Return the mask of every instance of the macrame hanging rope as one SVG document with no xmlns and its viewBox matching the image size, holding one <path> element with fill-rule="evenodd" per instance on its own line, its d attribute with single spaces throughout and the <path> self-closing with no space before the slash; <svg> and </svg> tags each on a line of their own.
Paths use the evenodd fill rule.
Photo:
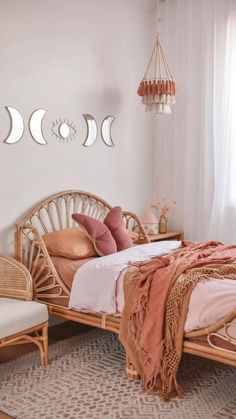
<svg viewBox="0 0 236 419">
<path fill-rule="evenodd" d="M 175 104 L 176 84 L 174 80 L 163 49 L 160 41 L 159 24 L 159 0 L 157 2 L 157 38 L 143 78 L 139 86 L 137 93 L 142 98 L 141 102 L 146 105 L 146 112 L 170 114 L 171 112 L 171 106 Z"/>
</svg>

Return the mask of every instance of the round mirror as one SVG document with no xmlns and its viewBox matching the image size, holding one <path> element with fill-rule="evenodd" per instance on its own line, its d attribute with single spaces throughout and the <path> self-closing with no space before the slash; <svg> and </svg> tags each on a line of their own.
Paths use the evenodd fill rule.
<svg viewBox="0 0 236 419">
<path fill-rule="evenodd" d="M 61 136 L 61 137 L 66 138 L 69 136 L 70 132 L 70 128 L 67 123 L 63 122 L 65 123 L 60 124 L 59 128 L 59 132 Z"/>
</svg>

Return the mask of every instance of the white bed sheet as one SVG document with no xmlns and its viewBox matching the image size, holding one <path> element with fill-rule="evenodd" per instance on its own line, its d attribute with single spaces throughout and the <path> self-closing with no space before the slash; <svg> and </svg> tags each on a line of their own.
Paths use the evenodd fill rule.
<svg viewBox="0 0 236 419">
<path fill-rule="evenodd" d="M 165 255 L 177 249 L 181 246 L 181 241 L 164 241 L 135 246 L 111 255 L 96 258 L 85 264 L 77 270 L 72 285 L 69 304 L 69 308 L 79 311 L 92 312 L 101 312 L 114 315 L 117 311 L 116 290 L 116 283 L 125 268 L 127 268 L 131 263 L 145 261 L 157 256 Z"/>
</svg>

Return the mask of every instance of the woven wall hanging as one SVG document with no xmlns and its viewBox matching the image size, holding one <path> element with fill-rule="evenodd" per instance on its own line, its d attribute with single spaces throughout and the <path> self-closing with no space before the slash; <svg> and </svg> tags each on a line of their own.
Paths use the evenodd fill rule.
<svg viewBox="0 0 236 419">
<path fill-rule="evenodd" d="M 137 91 L 138 95 L 141 96 L 141 101 L 146 107 L 146 111 L 149 112 L 161 114 L 171 114 L 171 106 L 175 104 L 176 84 L 174 80 L 160 41 L 159 24 L 159 0 L 157 1 L 157 37 L 146 71 Z"/>
</svg>

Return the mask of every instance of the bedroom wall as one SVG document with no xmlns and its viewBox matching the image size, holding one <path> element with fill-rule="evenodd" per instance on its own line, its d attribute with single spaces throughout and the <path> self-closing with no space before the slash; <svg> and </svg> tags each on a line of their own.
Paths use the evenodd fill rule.
<svg viewBox="0 0 236 419">
<path fill-rule="evenodd" d="M 51 194 L 65 189 L 82 189 L 99 195 L 114 205 L 119 204 L 140 214 L 150 203 L 152 191 L 151 175 L 152 163 L 153 117 L 146 114 L 136 94 L 137 87 L 143 72 L 153 41 L 153 14 L 156 2 L 143 0 L 43 0 L 0 0 L 0 47 L 1 55 L 0 88 L 0 179 L 1 201 L 0 234 L 0 251 L 13 253 L 13 225 L 32 205 Z M 94 145 L 87 148 L 82 146 L 87 130 L 82 113 L 89 113 L 95 117 L 99 128 L 104 117 L 108 115 L 115 115 L 112 132 L 115 145 L 112 149 L 103 144 L 100 134 Z M 3 142 L 10 130 L 10 121 L 5 106 L 13 106 L 21 112 L 25 123 L 24 137 L 16 145 L 8 145 Z M 43 131 L 48 144 L 44 146 L 37 145 L 29 134 L 28 123 L 30 114 L 39 107 L 47 110 L 43 123 Z M 51 128 L 52 122 L 59 118 L 68 119 L 76 125 L 77 134 L 71 143 L 61 143 L 52 136 Z"/>
</svg>

